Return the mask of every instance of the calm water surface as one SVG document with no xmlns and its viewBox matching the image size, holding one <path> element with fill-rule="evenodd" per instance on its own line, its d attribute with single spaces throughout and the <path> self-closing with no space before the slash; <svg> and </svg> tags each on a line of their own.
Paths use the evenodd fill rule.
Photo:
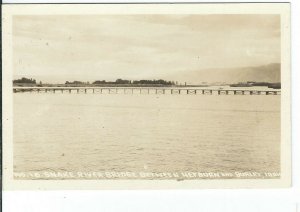
<svg viewBox="0 0 300 212">
<path fill-rule="evenodd" d="M 85 94 L 15 93 L 14 98 L 14 171 L 18 172 L 39 171 L 121 171 L 176 172 L 188 171 L 203 172 L 233 172 L 237 171 L 266 172 L 280 172 L 280 96 L 251 95 L 169 95 Z"/>
</svg>

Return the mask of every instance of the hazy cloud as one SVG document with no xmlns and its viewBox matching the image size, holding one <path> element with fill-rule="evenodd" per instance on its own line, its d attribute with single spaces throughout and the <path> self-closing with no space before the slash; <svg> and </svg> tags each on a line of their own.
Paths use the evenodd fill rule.
<svg viewBox="0 0 300 212">
<path fill-rule="evenodd" d="M 143 78 L 157 78 L 180 71 L 192 71 L 211 68 L 226 68 L 244 66 L 257 66 L 272 63 L 280 63 L 280 15 L 138 15 L 92 16 L 86 15 L 84 16 L 14 16 L 13 24 L 14 75 L 37 76 L 43 78 L 67 80 L 81 79 L 85 80 L 126 78 L 130 79 Z"/>
</svg>

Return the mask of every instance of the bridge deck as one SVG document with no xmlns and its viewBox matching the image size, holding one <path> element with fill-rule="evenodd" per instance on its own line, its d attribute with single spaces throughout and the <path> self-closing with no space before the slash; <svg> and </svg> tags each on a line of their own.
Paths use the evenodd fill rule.
<svg viewBox="0 0 300 212">
<path fill-rule="evenodd" d="M 13 87 L 13 93 L 22 92 L 42 92 L 46 93 L 50 92 L 55 93 L 59 92 L 62 93 L 92 93 L 127 94 L 207 94 L 214 95 L 212 94 L 223 95 L 280 95 L 282 91 L 273 89 L 265 90 L 257 90 L 251 89 L 253 90 L 241 89 L 225 89 L 203 88 L 190 88 L 168 87 Z"/>
</svg>

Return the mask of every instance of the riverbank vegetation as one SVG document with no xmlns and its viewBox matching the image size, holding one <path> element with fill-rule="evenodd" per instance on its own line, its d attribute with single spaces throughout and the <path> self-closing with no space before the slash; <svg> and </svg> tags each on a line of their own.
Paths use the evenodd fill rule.
<svg viewBox="0 0 300 212">
<path fill-rule="evenodd" d="M 257 86 L 262 87 L 266 87 L 270 88 L 279 89 L 281 88 L 281 83 L 277 82 L 279 83 L 275 83 L 261 82 L 257 82 L 250 81 L 246 82 L 243 82 L 235 84 L 230 84 L 230 87 L 253 87 Z"/>
<path fill-rule="evenodd" d="M 16 83 L 24 83 L 27 84 L 25 83 L 30 84 L 36 84 L 36 80 L 31 78 L 30 79 L 28 78 L 23 77 L 23 78 L 15 80 L 13 80 L 14 85 Z"/>
</svg>

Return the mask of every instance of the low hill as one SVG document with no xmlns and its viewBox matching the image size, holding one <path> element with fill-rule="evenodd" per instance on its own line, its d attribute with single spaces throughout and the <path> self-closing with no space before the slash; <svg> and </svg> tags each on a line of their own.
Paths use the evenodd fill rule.
<svg viewBox="0 0 300 212">
<path fill-rule="evenodd" d="M 197 84 L 204 82 L 210 83 L 219 82 L 234 83 L 251 81 L 262 82 L 269 82 L 271 83 L 276 82 L 280 82 L 281 70 L 279 63 L 272 63 L 274 64 L 263 65 L 265 66 L 249 67 L 229 68 L 221 69 L 223 68 L 211 69 L 205 69 L 193 71 L 186 71 L 178 72 L 170 76 L 166 76 L 167 79 L 172 80 Z"/>
</svg>

